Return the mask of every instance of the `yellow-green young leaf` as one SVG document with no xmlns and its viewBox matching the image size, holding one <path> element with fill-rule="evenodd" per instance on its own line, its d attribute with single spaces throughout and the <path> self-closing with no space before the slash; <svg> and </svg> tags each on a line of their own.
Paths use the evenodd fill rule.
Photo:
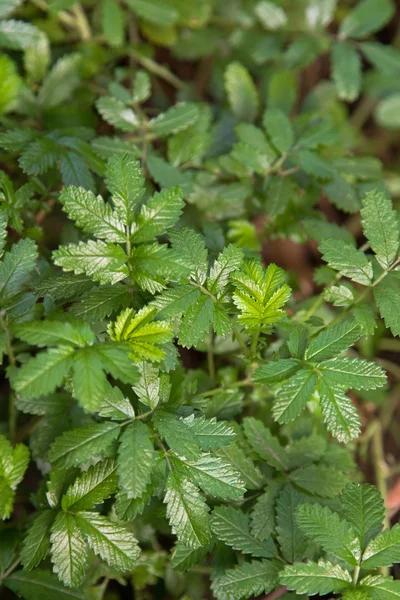
<svg viewBox="0 0 400 600">
<path fill-rule="evenodd" d="M 311 342 L 306 352 L 306 359 L 312 362 L 319 362 L 336 356 L 348 348 L 360 337 L 361 333 L 360 326 L 354 321 L 350 320 L 345 322 L 334 325 L 327 328 L 318 334 Z"/>
<path fill-rule="evenodd" d="M 283 471 L 287 470 L 288 464 L 287 457 L 284 449 L 281 445 L 278 439 L 271 434 L 270 430 L 265 427 L 261 421 L 252 417 L 246 417 L 243 422 L 244 431 L 248 441 L 252 448 L 258 455 L 262 459 L 266 461 L 269 465 L 278 470 Z"/>
<path fill-rule="evenodd" d="M 271 561 L 265 560 L 259 561 L 255 560 L 251 562 L 246 562 L 241 565 L 227 571 L 221 576 L 215 579 L 212 585 L 212 589 L 218 600 L 223 600 L 228 597 L 233 600 L 240 600 L 262 594 L 268 594 L 278 583 L 279 566 L 277 561 Z"/>
<path fill-rule="evenodd" d="M 202 495 L 193 483 L 174 472 L 170 472 L 167 481 L 164 501 L 167 505 L 167 515 L 173 533 L 177 535 L 179 541 L 183 542 L 188 548 L 196 548 L 207 545 L 210 541 L 211 534 L 209 523 L 208 508 Z"/>
<path fill-rule="evenodd" d="M 383 268 L 387 269 L 395 259 L 399 249 L 399 225 L 396 212 L 393 208 L 392 202 L 385 193 L 376 190 L 367 193 L 362 202 L 362 207 L 361 211 L 363 231 L 370 244 L 371 248 L 374 252 L 378 261 Z"/>
<path fill-rule="evenodd" d="M 217 538 L 236 550 L 240 550 L 244 554 L 250 554 L 256 557 L 267 558 L 273 557 L 275 553 L 275 548 L 271 538 L 268 542 L 263 542 L 253 537 L 249 528 L 249 518 L 242 510 L 229 506 L 221 506 L 214 509 L 211 518 L 211 527 L 213 532 Z"/>
<path fill-rule="evenodd" d="M 68 587 L 75 587 L 79 586 L 85 576 L 87 557 L 88 553 L 86 544 L 82 533 L 78 527 L 75 516 L 71 514 L 63 512 L 59 512 L 52 526 L 50 539 L 51 543 L 51 559 L 54 565 L 53 570 L 57 574 L 59 579 Z"/>
<path fill-rule="evenodd" d="M 137 206 L 142 199 L 145 191 L 145 182 L 140 163 L 127 154 L 115 155 L 110 158 L 107 164 L 106 171 L 106 184 L 112 195 L 112 199 L 115 212 L 119 218 L 126 226 L 130 226 L 133 222 Z"/>
<path fill-rule="evenodd" d="M 280 423 L 287 423 L 295 419 L 303 410 L 314 394 L 317 382 L 317 375 L 310 370 L 302 369 L 292 376 L 288 381 L 281 385 L 276 395 L 272 410 L 274 419 Z"/>
<path fill-rule="evenodd" d="M 396 524 L 393 528 L 377 535 L 375 538 L 370 541 L 365 550 L 362 559 L 362 567 L 368 569 L 373 569 L 392 565 L 394 563 L 400 562 L 400 525 Z"/>
<path fill-rule="evenodd" d="M 343 489 L 340 500 L 344 515 L 347 521 L 355 531 L 360 540 L 362 547 L 381 530 L 385 515 L 385 509 L 383 499 L 378 490 L 373 486 L 369 484 L 353 483 L 348 485 Z"/>
<path fill-rule="evenodd" d="M 363 390 L 375 389 L 386 384 L 386 375 L 382 368 L 378 365 L 372 362 L 355 358 L 342 358 L 338 357 L 323 362 L 318 365 L 318 370 L 322 371 L 325 378 L 328 383 L 345 388 L 351 388 Z"/>
<path fill-rule="evenodd" d="M 117 480 L 116 465 L 114 460 L 109 459 L 92 466 L 78 478 L 75 481 L 68 489 L 62 499 L 62 510 L 75 512 L 93 508 L 98 504 L 112 495 L 117 489 Z"/>
<path fill-rule="evenodd" d="M 259 103 L 258 94 L 253 81 L 246 68 L 238 62 L 234 62 L 229 64 L 225 72 L 225 89 L 232 112 L 240 120 L 253 122 L 257 115 Z"/>
<path fill-rule="evenodd" d="M 186 129 L 196 122 L 199 117 L 199 112 L 197 106 L 192 103 L 177 103 L 165 112 L 152 119 L 148 123 L 148 128 L 155 136 L 164 136 L 181 131 Z"/>
<path fill-rule="evenodd" d="M 140 554 L 140 549 L 135 538 L 132 533 L 110 521 L 107 517 L 91 512 L 81 512 L 76 515 L 76 520 L 88 543 L 92 550 L 111 566 L 122 572 L 131 571 L 133 568 Z"/>
<path fill-rule="evenodd" d="M 286 586 L 290 590 L 294 590 L 299 594 L 303 594 L 313 595 L 317 594 L 324 595 L 331 592 L 336 593 L 340 593 L 350 587 L 352 580 L 350 573 L 339 565 L 323 560 L 319 560 L 318 564 L 310 561 L 306 564 L 302 563 L 296 563 L 285 567 L 279 578 L 281 584 Z"/>
<path fill-rule="evenodd" d="M 102 362 L 94 347 L 86 347 L 75 352 L 73 364 L 73 393 L 84 410 L 88 412 L 94 412 L 99 409 L 105 390 L 107 381 L 103 368 Z"/>
<path fill-rule="evenodd" d="M 305 497 L 290 486 L 286 486 L 278 495 L 276 502 L 276 526 L 277 538 L 282 556 L 290 563 L 302 560 L 306 554 L 308 543 L 307 539 L 300 529 L 296 517 L 296 510 L 306 499 Z"/>
<path fill-rule="evenodd" d="M 344 42 L 339 42 L 333 45 L 332 62 L 332 74 L 335 84 L 337 93 L 340 99 L 351 102 L 357 99 L 359 95 L 362 81 L 361 64 L 360 56 L 355 48 L 351 44 Z"/>
<path fill-rule="evenodd" d="M 121 46 L 124 40 L 124 14 L 122 9 L 117 0 L 102 0 L 101 23 L 103 33 L 108 43 L 112 46 Z"/>
<path fill-rule="evenodd" d="M 15 63 L 4 55 L 0 55 L 0 70 L 2 74 L 2 80 L 0 83 L 0 114 L 4 114 L 11 110 L 18 96 L 21 85 L 21 80 L 17 72 Z"/>
<path fill-rule="evenodd" d="M 103 423 L 94 423 L 84 428 L 68 430 L 56 439 L 51 446 L 48 456 L 49 460 L 53 463 L 57 463 L 56 466 L 65 468 L 84 464 L 95 456 L 107 456 L 112 446 L 113 442 L 118 436 L 120 432 L 120 427 L 119 423 L 105 422 Z"/>
<path fill-rule="evenodd" d="M 318 465 L 312 465 L 301 468 L 291 473 L 290 478 L 297 486 L 310 493 L 326 498 L 331 498 L 338 494 L 348 481 L 348 476 L 334 467 L 320 464 Z"/>
<path fill-rule="evenodd" d="M 21 561 L 25 569 L 30 570 L 38 566 L 43 559 L 47 556 L 50 548 L 50 532 L 55 516 L 55 512 L 52 510 L 46 510 L 33 520 L 24 538 L 21 553 Z"/>
<path fill-rule="evenodd" d="M 320 545 L 327 552 L 333 554 L 337 557 L 355 566 L 358 565 L 361 557 L 361 549 L 360 542 L 354 531 L 346 521 L 340 519 L 338 514 L 330 510 L 327 506 L 323 507 L 317 504 L 303 504 L 297 509 L 296 516 L 297 522 L 302 530 L 310 540 Z"/>
<path fill-rule="evenodd" d="M 61 346 L 57 348 L 51 348 L 45 352 L 41 352 L 18 369 L 13 377 L 13 385 L 16 392 L 22 396 L 28 398 L 36 398 L 47 394 L 55 390 L 62 382 L 68 373 L 72 365 L 73 355 L 75 351 L 73 347 L 69 346 Z"/>
<path fill-rule="evenodd" d="M 360 0 L 354 8 L 349 13 L 342 22 L 339 31 L 340 38 L 355 38 L 357 39 L 364 38 L 382 28 L 392 17 L 395 11 L 395 6 L 392 0 Z"/>
<path fill-rule="evenodd" d="M 357 410 L 352 401 L 344 392 L 341 388 L 334 385 L 329 385 L 327 379 L 321 379 L 319 388 L 321 409 L 327 428 L 339 442 L 347 443 L 353 439 L 357 438 L 361 429 L 361 425 Z"/>
<path fill-rule="evenodd" d="M 290 121 L 286 114 L 281 110 L 276 108 L 277 109 L 270 109 L 265 112 L 263 118 L 263 125 L 274 147 L 279 151 L 281 155 L 285 155 L 290 149 L 294 142 L 294 132 Z"/>
<path fill-rule="evenodd" d="M 54 600 L 55 596 L 59 600 L 84 600 L 84 592 L 81 590 L 67 588 L 58 580 L 57 576 L 47 571 L 36 569 L 31 572 L 23 570 L 16 571 L 9 576 L 4 581 L 4 585 L 18 595 L 26 600 Z"/>
<path fill-rule="evenodd" d="M 117 462 L 118 478 L 120 486 L 128 498 L 138 498 L 142 496 L 150 482 L 153 468 L 155 455 L 148 427 L 139 421 L 135 421 L 125 429 L 120 439 Z"/>
<path fill-rule="evenodd" d="M 324 259 L 332 269 L 338 270 L 341 275 L 349 278 L 354 281 L 366 286 L 370 286 L 373 275 L 372 265 L 367 259 L 364 253 L 347 244 L 341 240 L 328 239 L 319 244 L 319 250 L 322 254 Z"/>
</svg>

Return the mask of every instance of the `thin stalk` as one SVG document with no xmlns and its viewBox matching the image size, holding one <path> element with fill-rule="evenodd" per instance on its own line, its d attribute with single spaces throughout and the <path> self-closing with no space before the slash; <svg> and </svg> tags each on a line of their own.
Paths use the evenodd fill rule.
<svg viewBox="0 0 400 600">
<path fill-rule="evenodd" d="M 178 78 L 166 68 L 160 65 L 148 57 L 142 55 L 138 52 L 130 48 L 129 53 L 131 57 L 144 67 L 148 69 L 150 72 L 166 81 L 176 88 L 182 90 L 186 88 L 186 84 Z"/>
<path fill-rule="evenodd" d="M 261 331 L 261 326 L 259 326 L 252 340 L 251 349 L 251 356 L 253 360 L 256 356 L 257 351 L 257 347 Z"/>
<path fill-rule="evenodd" d="M 207 358 L 208 370 L 210 378 L 214 383 L 216 375 L 214 356 L 213 333 L 213 331 L 211 327 L 210 326 L 209 338 L 207 350 Z"/>
<path fill-rule="evenodd" d="M 245 355 L 248 355 L 249 352 L 247 347 L 245 343 L 241 334 L 237 328 L 233 323 L 232 325 L 232 330 L 234 335 L 242 349 Z"/>
<path fill-rule="evenodd" d="M 360 571 L 360 567 L 358 564 L 355 568 L 353 575 L 353 585 L 356 586 L 358 581 Z"/>
<path fill-rule="evenodd" d="M 75 17 L 75 27 L 79 32 L 81 39 L 84 41 L 90 40 L 92 38 L 92 34 L 90 26 L 85 13 L 80 3 L 77 3 L 71 10 Z"/>
<path fill-rule="evenodd" d="M 390 529 L 390 521 L 386 507 L 387 495 L 386 475 L 387 469 L 384 455 L 382 426 L 378 420 L 374 424 L 374 428 L 372 438 L 372 451 L 376 480 L 376 485 L 384 501 L 385 510 L 384 525 L 386 529 Z M 389 567 L 383 567 L 379 570 L 384 576 L 388 576 L 389 572 Z"/>
</svg>

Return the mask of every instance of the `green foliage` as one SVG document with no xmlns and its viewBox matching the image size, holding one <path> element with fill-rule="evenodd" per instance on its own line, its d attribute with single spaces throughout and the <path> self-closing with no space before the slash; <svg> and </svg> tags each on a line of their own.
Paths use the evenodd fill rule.
<svg viewBox="0 0 400 600">
<path fill-rule="evenodd" d="M 115 600 L 121 597 L 238 600 L 270 596 L 291 600 L 334 595 L 345 600 L 389 600 L 400 596 L 398 572 L 390 566 L 400 560 L 400 528 L 390 511 L 396 472 L 400 315 L 398 138 L 400 106 L 398 17 L 394 0 L 201 0 L 34 0 L 0 0 L 0 367 L 0 593 L 30 600 Z"/>
</svg>

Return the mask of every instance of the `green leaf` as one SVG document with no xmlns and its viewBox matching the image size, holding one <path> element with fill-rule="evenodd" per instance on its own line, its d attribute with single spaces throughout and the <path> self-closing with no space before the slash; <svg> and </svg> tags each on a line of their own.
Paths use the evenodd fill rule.
<svg viewBox="0 0 400 600">
<path fill-rule="evenodd" d="M 114 244 L 91 240 L 87 242 L 81 242 L 64 246 L 53 252 L 53 258 L 56 265 L 60 266 L 66 271 L 73 271 L 76 275 L 85 274 L 102 283 L 115 283 L 125 278 L 128 274 L 126 267 L 124 267 L 127 257 L 122 247 Z"/>
<path fill-rule="evenodd" d="M 360 581 L 361 588 L 367 595 L 367 600 L 371 599 L 374 600 L 397 600 L 400 596 L 400 582 L 391 578 L 379 576 L 368 576 Z M 364 600 L 364 598 L 356 599 L 357 600 Z"/>
<path fill-rule="evenodd" d="M 179 344 L 184 347 L 189 348 L 196 345 L 204 339 L 204 335 L 209 331 L 210 325 L 213 319 L 214 309 L 213 301 L 210 296 L 207 296 L 203 294 L 194 304 L 190 305 L 181 323 L 179 330 Z"/>
<path fill-rule="evenodd" d="M 142 496 L 151 480 L 151 476 L 155 458 L 153 446 L 147 426 L 139 421 L 135 421 L 125 429 L 120 439 L 118 454 L 117 464 L 119 484 L 122 489 L 128 498 L 138 498 Z"/>
<path fill-rule="evenodd" d="M 225 89 L 232 112 L 240 120 L 253 122 L 258 111 L 259 100 L 256 88 L 252 79 L 246 68 L 238 62 L 232 62 L 227 67 L 225 73 Z"/>
<path fill-rule="evenodd" d="M 232 428 L 222 421 L 217 421 L 216 418 L 208 419 L 202 416 L 196 418 L 192 415 L 184 420 L 185 424 L 195 436 L 200 448 L 205 451 L 213 451 L 230 444 L 234 442 L 236 438 L 236 434 Z"/>
<path fill-rule="evenodd" d="M 394 275 L 389 274 L 384 280 L 374 287 L 374 298 L 380 314 L 384 320 L 386 327 L 390 329 L 393 335 L 396 336 L 400 334 L 400 297 L 399 292 L 400 288 L 399 281 Z"/>
<path fill-rule="evenodd" d="M 110 374 L 114 379 L 118 379 L 124 383 L 134 385 L 138 380 L 139 376 L 139 372 L 130 355 L 129 348 L 126 344 L 123 343 L 107 342 L 95 345 L 94 349 L 101 358 L 104 370 Z"/>
<path fill-rule="evenodd" d="M 310 561 L 306 564 L 302 563 L 297 563 L 293 565 L 286 565 L 280 577 L 280 583 L 287 586 L 288 590 L 294 590 L 299 594 L 304 593 L 310 595 L 318 594 L 323 595 L 331 592 L 335 593 L 339 593 L 350 587 L 352 579 L 350 573 L 339 565 L 335 565 L 327 561 L 320 560 L 316 563 Z"/>
<path fill-rule="evenodd" d="M 21 21 L 19 21 L 12 19 L 7 20 L 2 20 L 0 23 L 0 47 L 6 48 L 12 50 L 22 50 L 37 43 L 40 39 L 40 30 L 35 25 Z"/>
<path fill-rule="evenodd" d="M 113 242 L 126 243 L 125 223 L 117 217 L 109 204 L 104 202 L 101 196 L 95 196 L 92 192 L 80 187 L 68 186 L 63 188 L 59 198 L 64 210 L 68 215 L 70 219 L 75 221 L 77 225 L 86 233 L 92 234 L 99 238 Z"/>
<path fill-rule="evenodd" d="M 294 143 L 294 132 L 290 121 L 286 114 L 281 109 L 276 108 L 274 109 L 270 109 L 266 111 L 263 117 L 263 125 L 272 143 L 282 156 L 287 154 Z"/>
<path fill-rule="evenodd" d="M 206 279 L 208 268 L 208 252 L 205 246 L 204 239 L 198 234 L 192 230 L 187 228 L 182 228 L 178 231 L 172 231 L 170 235 L 172 246 L 178 255 L 182 256 L 183 261 L 190 266 L 195 278 L 198 283 L 203 284 Z"/>
<path fill-rule="evenodd" d="M 147 126 L 152 133 L 157 136 L 166 136 L 186 129 L 196 122 L 199 116 L 199 112 L 196 104 L 183 102 L 174 105 L 165 112 L 150 120 Z"/>
<path fill-rule="evenodd" d="M 272 411 L 275 420 L 280 423 L 287 423 L 295 419 L 303 410 L 314 394 L 317 382 L 317 375 L 309 370 L 303 369 L 299 371 L 280 387 L 276 395 Z"/>
<path fill-rule="evenodd" d="M 112 195 L 112 198 L 114 210 L 119 219 L 127 226 L 131 226 L 134 220 L 136 208 L 143 198 L 145 188 L 144 186 L 145 182 L 141 168 L 140 163 L 127 154 L 122 155 L 115 155 L 111 157 L 107 164 L 106 173 L 106 184 Z"/>
<path fill-rule="evenodd" d="M 351 388 L 365 390 L 375 389 L 386 384 L 386 376 L 382 368 L 378 365 L 372 362 L 355 358 L 333 358 L 319 364 L 318 369 L 323 373 L 326 380 L 334 385 Z"/>
<path fill-rule="evenodd" d="M 80 82 L 79 69 L 82 58 L 78 53 L 71 53 L 61 57 L 51 69 L 44 79 L 40 88 L 38 95 L 38 102 L 41 107 L 49 109 L 56 106 L 70 99 L 74 91 L 78 86 Z"/>
<path fill-rule="evenodd" d="M 129 571 L 133 569 L 140 552 L 137 541 L 131 533 L 125 529 L 111 522 L 107 517 L 91 512 L 81 512 L 76 515 L 77 522 L 92 550 L 111 566 L 122 572 Z"/>
<path fill-rule="evenodd" d="M 101 321 L 116 311 L 127 306 L 130 301 L 130 295 L 128 287 L 118 283 L 111 286 L 105 285 L 94 288 L 83 295 L 80 300 L 70 307 L 70 312 L 76 317 L 81 318 L 90 323 L 94 323 L 97 321 Z"/>
<path fill-rule="evenodd" d="M 210 528 L 209 523 L 208 510 L 203 497 L 193 483 L 173 472 L 168 476 L 164 501 L 167 505 L 167 516 L 173 533 L 177 535 L 178 539 L 190 548 L 196 548 L 207 545 L 210 540 Z"/>
<path fill-rule="evenodd" d="M 343 323 L 339 323 L 329 327 L 318 334 L 311 342 L 306 352 L 306 359 L 312 362 L 319 362 L 333 357 L 344 351 L 354 343 L 360 337 L 361 333 L 360 328 L 356 322 L 351 320 Z"/>
<path fill-rule="evenodd" d="M 239 473 L 228 463 L 223 461 L 220 457 L 207 453 L 202 453 L 196 460 L 174 459 L 174 463 L 177 467 L 189 480 L 194 482 L 206 493 L 216 498 L 220 498 L 226 500 L 238 500 L 242 498 L 245 491 L 244 485 L 240 478 Z"/>
<path fill-rule="evenodd" d="M 329 431 L 337 438 L 339 442 L 348 443 L 353 439 L 357 438 L 360 432 L 361 425 L 357 410 L 352 401 L 340 388 L 334 385 L 332 387 L 324 377 L 321 379 L 319 388 L 321 408 L 324 420 Z"/>
<path fill-rule="evenodd" d="M 339 31 L 340 38 L 353 38 L 357 39 L 364 38 L 382 28 L 385 24 L 389 22 L 395 11 L 395 6 L 391 0 L 361 0 L 349 14 L 345 18 L 342 22 Z"/>
<path fill-rule="evenodd" d="M 18 370 L 13 378 L 13 385 L 16 392 L 26 398 L 36 398 L 47 394 L 55 390 L 62 382 L 68 373 L 71 367 L 74 350 L 71 346 L 61 346 L 57 348 L 51 348 L 45 352 L 40 353 L 26 363 Z"/>
<path fill-rule="evenodd" d="M 143 205 L 132 229 L 131 240 L 134 244 L 151 241 L 158 236 L 166 232 L 167 229 L 173 226 L 180 216 L 184 205 L 182 189 L 176 187 L 168 189 L 164 189 L 160 192 L 156 192 L 145 205 Z"/>
<path fill-rule="evenodd" d="M 36 568 L 34 571 L 30 572 L 22 570 L 16 571 L 9 576 L 4 580 L 4 584 L 16 594 L 22 597 L 26 600 L 54 600 L 54 595 L 59 600 L 84 600 L 84 595 L 83 591 L 65 588 L 55 575 Z"/>
<path fill-rule="evenodd" d="M 49 320 L 43 321 L 30 321 L 14 327 L 14 333 L 16 336 L 29 344 L 43 347 L 48 346 L 68 344 L 79 346 L 83 346 L 94 343 L 95 336 L 86 323 L 75 321 L 74 322 Z"/>
<path fill-rule="evenodd" d="M 321 464 L 319 465 L 312 465 L 301 468 L 291 473 L 290 478 L 296 485 L 310 493 L 326 498 L 331 498 L 338 494 L 348 481 L 347 476 L 333 467 Z"/>
<path fill-rule="evenodd" d="M 254 506 L 250 514 L 250 528 L 252 536 L 263 542 L 269 539 L 275 527 L 275 504 L 277 496 L 281 486 L 276 482 L 272 482 L 266 489 L 264 493 L 258 497 Z"/>
<path fill-rule="evenodd" d="M 340 274 L 354 281 L 367 286 L 371 285 L 373 274 L 371 263 L 367 259 L 364 253 L 347 244 L 341 240 L 328 239 L 320 243 L 319 250 L 322 254 L 324 259 L 330 267 L 340 272 Z"/>
<path fill-rule="evenodd" d="M 133 419 L 135 416 L 135 412 L 128 398 L 125 397 L 119 388 L 107 385 L 105 391 L 99 410 L 99 414 L 100 416 L 109 418 L 113 420 L 120 420 L 124 421 L 128 419 Z"/>
<path fill-rule="evenodd" d="M 256 557 L 269 558 L 274 556 L 274 546 L 271 539 L 266 543 L 254 538 L 250 533 L 248 516 L 239 509 L 229 506 L 221 506 L 214 509 L 211 518 L 211 527 L 213 532 L 217 538 L 236 550 L 240 550 L 244 554 L 250 554 Z"/>
<path fill-rule="evenodd" d="M 361 212 L 363 231 L 370 244 L 371 248 L 375 252 L 377 260 L 383 269 L 387 269 L 395 259 L 399 248 L 399 225 L 396 212 L 393 208 L 391 201 L 385 193 L 376 190 L 368 192 L 363 200 Z"/>
<path fill-rule="evenodd" d="M 31 240 L 27 238 L 13 245 L 10 251 L 5 254 L 0 264 L 0 299 L 3 301 L 11 297 L 20 291 L 25 282 L 28 280 L 30 272 L 35 265 L 38 253 L 36 244 Z"/>
<path fill-rule="evenodd" d="M 69 513 L 59 512 L 52 526 L 50 539 L 51 543 L 51 558 L 54 565 L 53 570 L 64 584 L 69 587 L 76 587 L 81 583 L 85 575 L 87 558 L 87 549 L 83 535 L 78 526 L 75 516 Z"/>
<path fill-rule="evenodd" d="M 164 26 L 169 26 L 174 24 L 178 18 L 178 11 L 172 6 L 160 0 L 128 0 L 127 3 L 137 14 L 141 18 L 155 25 Z"/>
<path fill-rule="evenodd" d="M 383 73 L 390 75 L 394 75 L 400 72 L 400 54 L 399 50 L 393 47 L 376 42 L 365 42 L 360 44 L 360 49 L 365 56 L 373 65 L 376 68 Z"/>
<path fill-rule="evenodd" d="M 232 444 L 217 451 L 219 456 L 220 456 L 232 465 L 234 469 L 238 472 L 247 489 L 258 489 L 262 486 L 264 479 L 259 469 L 255 465 L 251 458 L 249 458 L 239 446 L 238 444 Z"/>
<path fill-rule="evenodd" d="M 103 456 L 108 454 L 114 440 L 118 437 L 120 430 L 120 425 L 112 422 L 105 422 L 103 423 L 94 423 L 84 428 L 68 430 L 62 435 L 57 438 L 52 445 L 48 456 L 50 461 L 58 466 L 69 467 L 84 464 L 95 456 Z"/>
<path fill-rule="evenodd" d="M 178 318 L 187 311 L 190 306 L 196 302 L 200 296 L 200 290 L 197 288 L 190 285 L 181 285 L 176 288 L 168 288 L 156 297 L 151 304 L 157 308 L 159 317 L 169 319 Z"/>
<path fill-rule="evenodd" d="M 112 96 L 103 96 L 98 99 L 96 103 L 96 108 L 106 122 L 125 132 L 129 132 L 138 130 L 140 126 L 140 121 L 132 108 L 126 106 L 123 102 Z"/>
<path fill-rule="evenodd" d="M 179 572 L 189 571 L 193 567 L 204 561 L 210 549 L 209 547 L 202 547 L 195 549 L 187 548 L 182 542 L 178 542 L 173 549 L 171 558 L 169 564 L 172 569 Z"/>
<path fill-rule="evenodd" d="M 280 471 L 284 471 L 288 468 L 288 463 L 285 451 L 278 439 L 271 434 L 270 430 L 265 427 L 261 421 L 252 417 L 246 417 L 243 422 L 244 432 L 250 445 L 260 458 L 267 462 L 267 464 Z"/>
<path fill-rule="evenodd" d="M 154 425 L 161 437 L 165 439 L 169 447 L 176 453 L 181 456 L 191 459 L 196 459 L 200 453 L 200 448 L 195 435 L 186 425 L 183 421 L 176 418 L 175 415 L 165 412 L 158 411 L 154 419 Z"/>
<path fill-rule="evenodd" d="M 263 593 L 267 594 L 276 587 L 278 580 L 278 570 L 279 568 L 275 562 L 266 560 L 258 561 L 246 562 L 241 565 L 227 571 L 213 582 L 212 589 L 218 600 L 223 600 L 228 597 L 233 600 L 240 600 L 254 596 L 258 596 Z"/>
<path fill-rule="evenodd" d="M 287 17 L 283 9 L 274 2 L 267 0 L 260 0 L 255 6 L 254 11 L 257 16 L 264 27 L 269 30 L 274 30 L 279 29 L 287 23 Z"/>
<path fill-rule="evenodd" d="M 55 516 L 54 510 L 46 510 L 36 517 L 30 526 L 28 531 L 24 538 L 21 553 L 21 561 L 25 569 L 31 570 L 39 565 L 42 560 L 47 556 L 50 548 L 50 542 L 49 540 L 50 532 Z"/>
<path fill-rule="evenodd" d="M 292 359 L 280 359 L 280 360 L 264 363 L 259 367 L 256 370 L 253 375 L 253 381 L 261 383 L 271 383 L 271 384 L 279 382 L 289 378 L 301 368 L 301 363 Z"/>
<path fill-rule="evenodd" d="M 400 562 L 400 525 L 396 524 L 393 528 L 377 535 L 376 537 L 369 542 L 364 552 L 362 559 L 362 567 L 368 569 L 374 569 L 380 567 L 391 566 L 393 563 Z"/>
<path fill-rule="evenodd" d="M 209 277 L 207 281 L 207 287 L 211 293 L 218 295 L 223 292 L 229 281 L 230 274 L 238 269 L 242 261 L 244 255 L 242 250 L 233 244 L 229 244 L 219 255 L 211 268 Z"/>
<path fill-rule="evenodd" d="M 97 353 L 95 347 L 87 347 L 76 351 L 74 355 L 73 370 L 73 394 L 78 400 L 83 409 L 88 412 L 94 412 L 99 409 L 106 386 L 106 377 L 103 370 L 103 365 L 101 359 Z"/>
<path fill-rule="evenodd" d="M 385 510 L 382 497 L 378 490 L 373 486 L 369 484 L 352 483 L 346 486 L 343 490 L 340 499 L 341 505 L 346 519 L 359 537 L 362 548 L 364 548 L 365 544 L 381 530 L 385 515 Z"/>
<path fill-rule="evenodd" d="M 341 99 L 350 102 L 356 100 L 360 93 L 362 80 L 361 63 L 360 57 L 357 51 L 351 44 L 344 42 L 338 42 L 333 45 L 332 62 L 332 74 L 338 96 Z"/>
<path fill-rule="evenodd" d="M 71 511 L 75 512 L 94 508 L 98 504 L 112 495 L 117 489 L 117 482 L 116 465 L 114 460 L 110 459 L 103 462 L 99 462 L 91 467 L 79 477 L 75 481 L 68 489 L 62 499 L 62 509 L 69 512 Z"/>
<path fill-rule="evenodd" d="M 326 552 L 330 553 L 354 566 L 358 565 L 361 557 L 361 550 L 360 543 L 354 531 L 346 521 L 340 519 L 339 515 L 330 510 L 327 506 L 323 507 L 317 504 L 303 504 L 297 510 L 296 517 L 301 530 L 314 542 L 320 545 Z"/>
<path fill-rule="evenodd" d="M 276 513 L 277 537 L 282 555 L 289 563 L 302 560 L 306 553 L 308 542 L 299 527 L 296 517 L 296 511 L 305 499 L 300 493 L 288 486 L 278 494 L 276 505 Z"/>
<path fill-rule="evenodd" d="M 103 0 L 101 6 L 102 10 L 101 13 L 102 21 L 101 19 L 103 33 L 108 43 L 112 46 L 120 46 L 123 44 L 124 36 L 124 12 L 116 0 Z"/>
</svg>

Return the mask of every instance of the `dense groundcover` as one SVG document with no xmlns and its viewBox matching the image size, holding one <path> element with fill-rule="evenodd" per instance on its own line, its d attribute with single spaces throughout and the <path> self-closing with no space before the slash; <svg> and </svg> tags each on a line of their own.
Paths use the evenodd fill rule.
<svg viewBox="0 0 400 600">
<path fill-rule="evenodd" d="M 400 524 L 399 442 L 400 356 L 399 160 L 400 138 L 400 18 L 393 0 L 0 0 L 0 523 L 0 593 L 2 600 L 93 600 L 154 599 L 209 600 L 340 598 L 344 600 L 399 600 Z"/>
</svg>

